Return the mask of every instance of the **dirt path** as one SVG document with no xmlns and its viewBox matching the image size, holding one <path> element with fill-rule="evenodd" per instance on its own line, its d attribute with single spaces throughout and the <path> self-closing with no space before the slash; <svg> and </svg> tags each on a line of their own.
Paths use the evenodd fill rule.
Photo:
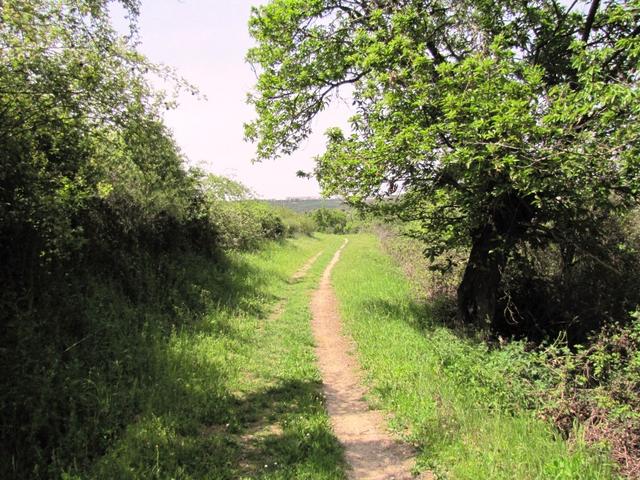
<svg viewBox="0 0 640 480">
<path fill-rule="evenodd" d="M 291 285 L 304 279 L 305 276 L 321 255 L 323 252 L 322 250 L 312 257 L 301 267 L 292 275 L 288 281 Z M 268 320 L 270 321 L 274 321 L 278 319 L 282 313 L 287 303 L 287 299 L 282 299 L 276 304 L 269 315 Z"/>
<path fill-rule="evenodd" d="M 350 353 L 353 349 L 350 341 L 341 334 L 342 328 L 337 306 L 337 301 L 330 282 L 330 274 L 348 240 L 345 240 L 324 272 L 319 287 L 313 295 L 311 306 L 313 317 L 312 326 L 316 342 L 316 353 L 323 380 L 323 388 L 327 401 L 327 406 L 335 434 L 344 447 L 346 459 L 350 467 L 349 478 L 355 480 L 392 480 L 416 479 L 411 474 L 414 452 L 410 447 L 394 440 L 386 430 L 386 423 L 381 412 L 369 410 L 368 406 L 363 397 L 366 391 L 361 385 L 362 373 L 357 361 Z M 423 474 L 420 478 L 433 478 Z"/>
<path fill-rule="evenodd" d="M 291 280 L 293 282 L 299 281 L 305 277 L 311 267 L 312 267 L 323 252 L 322 250 L 308 260 L 299 270 L 292 275 Z"/>
</svg>

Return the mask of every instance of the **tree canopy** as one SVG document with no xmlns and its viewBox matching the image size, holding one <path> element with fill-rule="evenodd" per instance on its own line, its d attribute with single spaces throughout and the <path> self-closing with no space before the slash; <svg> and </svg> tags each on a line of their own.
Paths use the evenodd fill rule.
<svg viewBox="0 0 640 480">
<path fill-rule="evenodd" d="M 638 199 L 640 167 L 638 65 L 640 58 L 640 2 L 636 0 L 563 3 L 556 0 L 311 0 L 275 0 L 253 10 L 249 30 L 258 43 L 247 55 L 260 71 L 257 85 L 249 100 L 257 110 L 257 119 L 246 125 L 246 138 L 257 142 L 258 157 L 263 160 L 292 152 L 309 135 L 313 118 L 324 109 L 339 87 L 352 85 L 355 115 L 351 119 L 352 133 L 329 129 L 326 152 L 317 159 L 316 174 L 326 195 L 342 194 L 351 204 L 417 222 L 416 234 L 426 241 L 428 255 L 434 256 L 460 246 L 470 246 L 469 260 L 458 293 L 460 318 L 483 326 L 495 319 L 496 297 L 503 269 L 513 249 L 525 242 L 534 246 L 553 242 L 572 250 L 597 251 L 599 220 L 634 203 Z"/>
<path fill-rule="evenodd" d="M 182 157 L 162 119 L 162 112 L 172 106 L 172 100 L 150 88 L 149 74 L 172 77 L 170 72 L 151 63 L 135 49 L 138 0 L 114 2 L 103 0 L 10 0 L 0 5 L 0 137 L 1 161 L 0 217 L 2 221 L 1 257 L 6 276 L 17 275 L 25 265 L 36 265 L 73 254 L 85 243 L 93 216 L 86 213 L 89 208 L 108 208 L 119 213 L 122 229 L 131 230 L 138 219 L 146 221 L 164 211 L 182 218 L 190 204 L 190 182 L 182 165 Z M 111 25 L 110 3 L 120 3 L 130 21 L 130 34 L 120 35 Z M 177 85 L 189 88 L 184 82 L 175 79 Z M 16 257 L 15 247 L 18 243 L 22 248 Z"/>
</svg>

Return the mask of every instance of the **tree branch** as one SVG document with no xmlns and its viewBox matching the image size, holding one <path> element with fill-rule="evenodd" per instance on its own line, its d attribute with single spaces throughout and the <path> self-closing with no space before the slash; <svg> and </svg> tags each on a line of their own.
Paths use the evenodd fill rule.
<svg viewBox="0 0 640 480">
<path fill-rule="evenodd" d="M 599 6 L 601 0 L 593 0 L 590 7 L 585 23 L 585 26 L 583 31 L 581 40 L 585 43 L 588 41 Z"/>
</svg>

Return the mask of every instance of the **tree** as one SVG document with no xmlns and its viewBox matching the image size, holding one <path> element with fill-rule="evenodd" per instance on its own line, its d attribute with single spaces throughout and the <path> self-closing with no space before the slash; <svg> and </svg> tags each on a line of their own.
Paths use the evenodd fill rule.
<svg viewBox="0 0 640 480">
<path fill-rule="evenodd" d="M 258 43 L 247 55 L 261 72 L 250 100 L 257 110 L 257 119 L 246 125 L 246 138 L 257 142 L 258 159 L 274 158 L 291 152 L 310 134 L 312 121 L 342 85 L 352 85 L 354 110 L 351 135 L 334 128 L 327 132 L 327 151 L 317 159 L 316 174 L 326 195 L 341 194 L 353 205 L 419 223 L 417 234 L 427 242 L 427 254 L 434 256 L 459 246 L 468 246 L 470 253 L 458 292 L 458 310 L 461 320 L 484 327 L 493 325 L 502 272 L 512 252 L 520 245 L 560 244 L 567 253 L 597 244 L 597 219 L 628 207 L 638 199 L 640 145 L 638 70 L 640 54 L 640 2 L 636 0 L 562 3 L 556 0 L 276 0 L 253 10 L 249 30 Z"/>
<path fill-rule="evenodd" d="M 23 282 L 28 276 L 23 273 L 74 255 L 87 241 L 87 222 L 96 215 L 86 215 L 87 209 L 118 208 L 124 217 L 136 215 L 148 219 L 163 211 L 187 210 L 190 200 L 185 193 L 190 182 L 182 166 L 182 157 L 162 120 L 161 113 L 173 103 L 150 87 L 148 73 L 171 78 L 171 73 L 154 65 L 135 50 L 135 21 L 139 5 L 137 0 L 108 1 L 104 0 L 8 0 L 0 5 L 0 171 L 0 278 Z M 120 3 L 131 20 L 130 36 L 119 35 L 111 25 L 109 3 Z"/>
<path fill-rule="evenodd" d="M 172 75 L 153 65 L 136 51 L 135 22 L 139 0 L 4 0 L 0 2 L 0 286 L 0 445 L 0 478 L 27 478 L 74 477 L 73 471 L 106 448 L 127 421 L 126 405 L 138 404 L 135 391 L 108 396 L 116 415 L 104 414 L 99 396 L 82 393 L 101 385 L 104 393 L 151 379 L 123 358 L 135 358 L 137 335 L 146 329 L 130 309 L 118 310 L 119 292 L 126 292 L 135 307 L 163 281 L 173 289 L 182 276 L 168 258 L 181 251 L 212 253 L 218 242 L 195 177 L 183 168 L 183 159 L 161 117 L 172 101 L 152 90 L 149 74 Z M 132 21 L 131 30 L 123 36 L 111 26 L 109 6 L 120 2 Z M 107 332 L 119 330 L 128 338 L 121 344 Z"/>
<path fill-rule="evenodd" d="M 213 174 L 202 174 L 201 188 L 208 202 L 231 201 L 237 201 L 250 199 L 254 196 L 252 192 L 248 187 L 237 181 L 221 176 Z"/>
</svg>

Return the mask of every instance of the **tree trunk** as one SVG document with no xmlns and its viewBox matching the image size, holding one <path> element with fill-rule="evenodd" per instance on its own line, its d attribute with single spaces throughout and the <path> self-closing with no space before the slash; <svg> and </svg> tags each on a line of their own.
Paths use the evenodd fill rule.
<svg viewBox="0 0 640 480">
<path fill-rule="evenodd" d="M 506 257 L 500 237 L 492 224 L 488 224 L 473 236 L 471 251 L 458 292 L 458 315 L 461 321 L 466 324 L 472 324 L 480 328 L 491 328 L 494 324 L 498 292 L 503 268 L 505 265 Z"/>
</svg>

